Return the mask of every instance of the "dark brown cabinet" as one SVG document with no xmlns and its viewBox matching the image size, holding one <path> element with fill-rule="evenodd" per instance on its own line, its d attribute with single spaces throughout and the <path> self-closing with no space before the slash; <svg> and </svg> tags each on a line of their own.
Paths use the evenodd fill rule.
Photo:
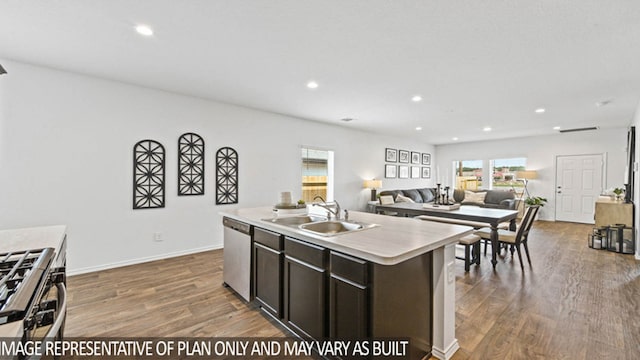
<svg viewBox="0 0 640 360">
<path fill-rule="evenodd" d="M 366 261 L 331 251 L 330 256 L 330 302 L 329 325 L 331 338 L 352 339 L 362 339 L 370 336 L 368 316 L 369 312 L 368 295 L 368 273 Z"/>
<path fill-rule="evenodd" d="M 330 250 L 314 244 L 255 227 L 253 249 L 253 286 L 256 302 L 301 338 L 317 340 L 328 339 L 411 338 L 409 357 L 419 359 L 431 353 L 432 317 L 431 311 L 432 291 L 432 252 L 423 254 L 394 265 L 382 265 Z"/>
<path fill-rule="evenodd" d="M 278 318 L 282 318 L 282 293 L 283 267 L 282 263 L 283 255 L 283 239 L 282 235 L 258 228 L 254 228 L 254 241 L 253 250 L 254 262 L 253 281 L 255 300 L 266 310 Z"/>
<path fill-rule="evenodd" d="M 284 320 L 295 332 L 304 337 L 320 340 L 327 337 L 327 279 L 326 262 L 327 252 L 324 248 L 286 237 L 285 241 L 284 276 Z"/>
</svg>

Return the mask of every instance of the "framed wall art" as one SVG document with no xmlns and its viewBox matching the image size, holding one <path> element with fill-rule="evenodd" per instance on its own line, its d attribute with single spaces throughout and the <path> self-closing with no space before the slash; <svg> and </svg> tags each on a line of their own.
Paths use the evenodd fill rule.
<svg viewBox="0 0 640 360">
<path fill-rule="evenodd" d="M 397 176 L 397 167 L 396 165 L 392 165 L 386 164 L 385 167 L 385 178 L 396 178 Z"/>
<path fill-rule="evenodd" d="M 194 133 L 185 133 L 179 137 L 178 144 L 178 196 L 197 195 L 203 195 L 205 184 L 204 180 L 205 158 L 205 147 L 204 140 L 198 135 Z"/>
<path fill-rule="evenodd" d="M 411 152 L 411 163 L 414 164 L 420 164 L 421 159 L 420 158 L 420 153 L 418 152 Z"/>
<path fill-rule="evenodd" d="M 422 167 L 422 178 L 426 179 L 430 179 L 431 177 L 431 168 L 429 167 Z"/>
<path fill-rule="evenodd" d="M 402 163 L 409 163 L 410 161 L 410 152 L 405 150 L 398 150 L 399 154 L 399 162 Z"/>
<path fill-rule="evenodd" d="M 422 165 L 431 165 L 431 155 L 428 153 L 422 153 Z"/>
<path fill-rule="evenodd" d="M 420 167 L 416 166 L 412 166 L 411 169 L 411 178 L 420 178 Z"/>
<path fill-rule="evenodd" d="M 395 149 L 386 148 L 385 151 L 385 161 L 388 162 L 396 162 L 398 161 L 398 157 L 397 150 Z"/>
<path fill-rule="evenodd" d="M 229 204 L 238 204 L 238 153 L 233 149 L 229 147 L 222 147 L 216 153 L 216 205 Z"/>
<path fill-rule="evenodd" d="M 398 177 L 401 178 L 405 179 L 409 178 L 409 166 L 401 165 L 399 166 L 398 167 Z"/>
<path fill-rule="evenodd" d="M 135 144 L 133 150 L 133 209 L 165 208 L 165 150 L 163 145 L 154 140 L 142 140 Z"/>
</svg>

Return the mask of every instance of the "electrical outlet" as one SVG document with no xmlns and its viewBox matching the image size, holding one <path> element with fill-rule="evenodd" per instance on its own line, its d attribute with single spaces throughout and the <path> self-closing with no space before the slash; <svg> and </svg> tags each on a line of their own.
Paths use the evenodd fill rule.
<svg viewBox="0 0 640 360">
<path fill-rule="evenodd" d="M 453 283 L 455 280 L 454 266 L 454 262 L 451 262 L 447 264 L 447 279 L 449 283 Z"/>
<path fill-rule="evenodd" d="M 157 242 L 163 241 L 163 236 L 161 232 L 155 232 L 153 235 L 153 240 Z"/>
</svg>

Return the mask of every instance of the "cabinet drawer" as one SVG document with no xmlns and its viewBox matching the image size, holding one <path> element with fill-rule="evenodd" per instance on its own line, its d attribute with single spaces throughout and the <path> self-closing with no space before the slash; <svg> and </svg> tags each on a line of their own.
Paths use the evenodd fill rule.
<svg viewBox="0 0 640 360">
<path fill-rule="evenodd" d="M 321 268 L 325 268 L 325 249 L 321 247 L 300 241 L 289 237 L 285 237 L 285 254 L 314 266 Z"/>
<path fill-rule="evenodd" d="M 346 255 L 331 251 L 330 256 L 330 268 L 331 274 L 351 281 L 362 286 L 367 286 L 367 261 L 360 259 L 351 257 Z"/>
<path fill-rule="evenodd" d="M 254 241 L 262 244 L 272 249 L 279 251 L 283 250 L 283 243 L 281 234 L 276 233 L 256 227 L 254 230 Z"/>
</svg>

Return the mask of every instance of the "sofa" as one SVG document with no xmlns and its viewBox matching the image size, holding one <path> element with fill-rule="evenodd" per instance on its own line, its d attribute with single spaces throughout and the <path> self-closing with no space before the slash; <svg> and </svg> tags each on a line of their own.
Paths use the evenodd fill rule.
<svg viewBox="0 0 640 360">
<path fill-rule="evenodd" d="M 514 193 L 509 191 L 495 190 L 481 190 L 473 191 L 457 189 L 453 191 L 453 200 L 457 203 L 464 205 L 473 205 L 486 208 L 507 209 L 516 210 L 516 201 Z M 420 188 L 418 189 L 396 190 L 384 190 L 379 193 L 380 196 L 393 196 L 394 202 L 399 202 L 398 195 L 412 200 L 417 203 L 427 203 L 435 200 L 436 189 L 432 188 Z"/>
<path fill-rule="evenodd" d="M 510 191 L 496 190 L 479 190 L 473 191 L 456 189 L 453 194 L 453 198 L 456 203 L 460 203 L 463 205 L 474 205 L 486 208 L 505 209 L 516 210 L 517 201 L 516 201 L 514 193 Z"/>
<path fill-rule="evenodd" d="M 430 188 L 422 188 L 418 189 L 396 190 L 384 190 L 379 193 L 380 196 L 393 196 L 394 202 L 399 202 L 398 195 L 408 198 L 412 200 L 417 203 L 426 203 L 431 202 L 435 200 L 435 195 L 436 189 Z"/>
</svg>

